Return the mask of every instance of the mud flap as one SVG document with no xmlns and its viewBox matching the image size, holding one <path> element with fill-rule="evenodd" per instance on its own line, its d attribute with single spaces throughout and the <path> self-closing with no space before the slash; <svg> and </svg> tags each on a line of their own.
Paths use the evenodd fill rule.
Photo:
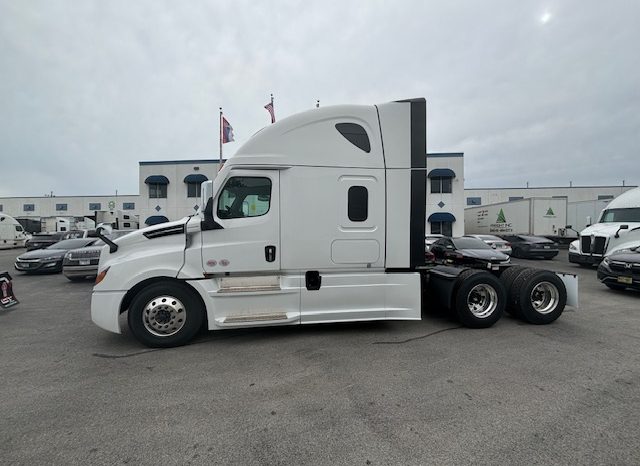
<svg viewBox="0 0 640 466">
<path fill-rule="evenodd" d="M 573 274 L 569 274 L 556 272 L 556 274 L 563 282 L 565 286 L 567 294 L 567 300 L 566 305 L 574 308 L 575 309 L 579 309 L 578 290 L 578 276 Z"/>
</svg>

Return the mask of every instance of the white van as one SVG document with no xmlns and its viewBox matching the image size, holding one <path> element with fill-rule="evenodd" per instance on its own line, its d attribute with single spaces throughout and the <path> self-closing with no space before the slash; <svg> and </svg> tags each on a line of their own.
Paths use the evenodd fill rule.
<svg viewBox="0 0 640 466">
<path fill-rule="evenodd" d="M 5 249 L 21 247 L 25 247 L 25 244 L 29 236 L 24 230 L 21 224 L 17 220 L 10 216 L 4 214 L 0 214 L 0 249 Z"/>
</svg>

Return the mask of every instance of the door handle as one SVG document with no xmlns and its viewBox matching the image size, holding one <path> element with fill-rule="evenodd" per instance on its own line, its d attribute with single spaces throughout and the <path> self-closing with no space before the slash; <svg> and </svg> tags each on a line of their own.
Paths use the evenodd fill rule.
<svg viewBox="0 0 640 466">
<path fill-rule="evenodd" d="M 274 262 L 276 257 L 276 247 L 271 245 L 265 247 L 265 260 L 268 262 Z"/>
</svg>

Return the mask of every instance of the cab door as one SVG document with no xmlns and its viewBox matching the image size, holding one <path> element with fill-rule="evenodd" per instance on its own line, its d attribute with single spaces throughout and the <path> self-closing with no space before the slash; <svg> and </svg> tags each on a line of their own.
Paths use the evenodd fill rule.
<svg viewBox="0 0 640 466">
<path fill-rule="evenodd" d="M 202 256 L 203 268 L 206 274 L 279 271 L 280 267 L 279 182 L 279 172 L 275 170 L 231 170 L 222 184 L 222 188 L 213 198 L 213 218 L 220 228 L 203 232 Z"/>
<path fill-rule="evenodd" d="M 213 301 L 214 319 L 209 318 L 210 328 L 267 325 L 282 325 L 299 323 L 300 309 L 300 274 L 282 274 L 280 270 L 280 174 L 278 170 L 230 170 L 221 184 L 221 189 L 213 196 L 213 215 L 214 225 L 212 229 L 202 231 L 202 262 L 205 275 L 212 281 L 209 295 Z"/>
</svg>

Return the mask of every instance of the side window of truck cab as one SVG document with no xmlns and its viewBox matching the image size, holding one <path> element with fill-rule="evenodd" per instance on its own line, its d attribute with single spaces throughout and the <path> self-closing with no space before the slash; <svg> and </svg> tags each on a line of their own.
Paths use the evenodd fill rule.
<svg viewBox="0 0 640 466">
<path fill-rule="evenodd" d="M 269 211 L 270 205 L 272 184 L 270 179 L 265 177 L 252 177 L 244 176 L 240 177 L 236 176 L 228 179 L 225 184 L 218 199 L 217 212 L 217 216 L 221 219 L 228 219 L 263 216 Z"/>
</svg>

